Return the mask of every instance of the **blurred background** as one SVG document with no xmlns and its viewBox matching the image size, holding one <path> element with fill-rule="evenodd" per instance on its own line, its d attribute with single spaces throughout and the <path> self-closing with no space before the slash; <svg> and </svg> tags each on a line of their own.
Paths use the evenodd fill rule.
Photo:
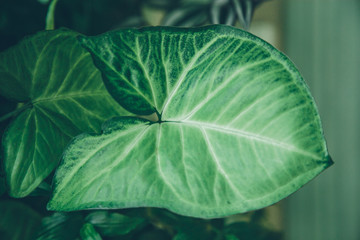
<svg viewBox="0 0 360 240">
<path fill-rule="evenodd" d="M 286 199 L 265 210 L 268 223 L 273 229 L 283 232 L 283 240 L 360 240 L 360 163 L 359 159 L 360 149 L 360 0 L 235 0 L 76 0 L 59 0 L 55 12 L 55 26 L 69 28 L 88 35 L 93 35 L 121 27 L 134 27 L 150 25 L 199 26 L 214 23 L 228 24 L 245 29 L 266 40 L 290 57 L 302 74 L 314 97 L 319 109 L 329 150 L 335 164 L 301 189 Z M 49 4 L 49 0 L 0 0 L 0 51 L 14 45 L 26 35 L 33 34 L 45 28 L 45 20 Z M 13 109 L 17 106 L 0 97 L 0 117 Z M 0 134 L 9 122 L 0 122 Z M 41 213 L 33 213 L 31 208 L 26 210 L 40 219 Z M 0 227 L 5 226 L 0 217 Z M 36 208 L 36 203 L 31 202 L 32 208 Z"/>
</svg>

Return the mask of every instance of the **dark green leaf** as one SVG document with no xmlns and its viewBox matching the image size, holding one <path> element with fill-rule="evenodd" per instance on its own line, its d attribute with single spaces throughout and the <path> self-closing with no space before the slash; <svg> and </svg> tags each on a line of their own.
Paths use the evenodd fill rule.
<svg viewBox="0 0 360 240">
<path fill-rule="evenodd" d="M 1 176 L 0 174 L 0 196 L 4 194 L 6 191 L 6 186 L 5 179 L 2 174 Z"/>
<path fill-rule="evenodd" d="M 231 0 L 214 0 L 211 5 L 210 12 L 211 23 L 216 24 L 221 24 L 234 25 L 235 21 L 235 13 L 233 7 L 231 3 Z"/>
<path fill-rule="evenodd" d="M 165 232 L 158 229 L 152 229 L 152 230 L 144 232 L 141 232 L 136 238 L 136 240 L 168 240 L 172 238 Z"/>
<path fill-rule="evenodd" d="M 92 224 L 87 223 L 85 224 L 84 224 L 80 231 L 80 235 L 82 240 L 102 240 L 101 236 L 97 233 Z"/>
<path fill-rule="evenodd" d="M 12 101 L 10 101 L 5 98 L 1 96 L 0 97 L 0 139 L 2 139 L 6 126 L 8 125 L 14 112 L 16 107 L 16 103 Z M 0 152 L 0 196 L 6 192 L 5 173 L 4 174 L 3 161 L 3 157 Z"/>
<path fill-rule="evenodd" d="M 113 96 L 127 109 L 138 114 L 146 114 L 156 111 L 161 118 L 159 122 L 152 122 L 134 118 L 121 118 L 108 122 L 101 135 L 82 135 L 76 138 L 64 153 L 64 159 L 55 176 L 55 191 L 47 208 L 54 210 L 72 210 L 90 208 L 123 208 L 149 206 L 166 208 L 183 215 L 206 218 L 219 217 L 265 207 L 278 201 L 292 193 L 317 175 L 332 163 L 327 151 L 317 110 L 308 89 L 296 68 L 286 57 L 264 41 L 248 33 L 231 27 L 219 26 L 209 26 L 202 28 L 183 29 L 161 27 L 115 31 L 95 37 L 82 38 L 82 42 L 90 51 L 96 64 L 101 70 L 108 88 Z"/>
<path fill-rule="evenodd" d="M 234 235 L 232 234 L 227 234 L 225 237 L 225 240 L 241 240 Z"/>
<path fill-rule="evenodd" d="M 178 7 L 182 0 L 171 0 L 173 1 L 165 0 L 145 0 L 144 2 L 148 5 L 153 8 L 160 8 L 167 9 L 171 8 Z"/>
<path fill-rule="evenodd" d="M 175 9 L 166 15 L 162 21 L 162 25 L 167 26 L 178 26 L 187 27 L 198 26 L 206 22 L 207 18 L 206 12 L 206 8 L 205 7 L 200 5 L 201 6 L 191 6 L 178 9 Z"/>
<path fill-rule="evenodd" d="M 174 240 L 203 240 L 216 239 L 216 233 L 211 229 L 210 224 L 208 229 L 203 226 L 199 224 L 200 225 L 188 225 L 188 228 L 184 228 L 180 229 L 173 239 Z"/>
<path fill-rule="evenodd" d="M 41 222 L 41 216 L 36 212 L 26 205 L 22 203 L 8 200 L 9 201 L 0 201 L 0 239 L 5 240 L 33 240 L 40 226 Z"/>
<path fill-rule="evenodd" d="M 235 236 L 239 239 L 244 240 L 282 240 L 282 234 L 278 232 L 272 231 L 266 228 L 265 228 L 258 224 L 243 222 L 237 222 L 239 223 L 235 223 L 231 224 L 225 228 L 225 232 L 227 236 L 231 235 Z M 231 237 L 230 240 L 232 240 Z"/>
<path fill-rule="evenodd" d="M 128 234 L 130 232 L 138 228 L 139 227 L 143 226 L 145 220 L 143 218 L 131 217 L 126 216 L 121 214 L 107 211 L 97 211 L 90 214 L 86 217 L 86 221 L 92 224 L 101 235 L 110 237 L 115 236 Z"/>
<path fill-rule="evenodd" d="M 0 54 L 0 94 L 8 98 L 24 103 L 22 110 L 10 125 L 4 135 L 2 144 L 3 148 L 5 170 L 10 195 L 14 197 L 22 197 L 27 195 L 35 189 L 49 174 L 57 165 L 64 147 L 73 136 L 85 131 L 98 132 L 103 121 L 115 116 L 127 114 L 110 96 L 103 85 L 99 72 L 93 65 L 90 57 L 76 41 L 77 33 L 66 30 L 57 30 L 41 32 L 24 40 L 17 45 Z"/>
<path fill-rule="evenodd" d="M 51 192 L 51 186 L 47 183 L 44 181 L 40 183 L 35 190 L 30 193 L 29 196 L 50 196 Z"/>
<path fill-rule="evenodd" d="M 42 223 L 41 230 L 40 230 L 36 239 L 39 240 L 49 240 L 47 239 L 56 240 L 75 240 L 79 236 L 80 230 L 84 222 L 82 215 L 78 213 L 55 213 L 51 216 L 43 218 Z"/>
</svg>

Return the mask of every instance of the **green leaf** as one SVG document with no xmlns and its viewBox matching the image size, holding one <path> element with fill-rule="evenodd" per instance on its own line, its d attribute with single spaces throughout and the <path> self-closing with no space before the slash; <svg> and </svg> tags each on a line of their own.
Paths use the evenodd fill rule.
<svg viewBox="0 0 360 240">
<path fill-rule="evenodd" d="M 1 174 L 0 177 L 0 196 L 4 194 L 6 191 L 6 186 L 5 179 Z"/>
<path fill-rule="evenodd" d="M 282 240 L 283 238 L 282 234 L 279 232 L 272 231 L 258 224 L 254 223 L 241 222 L 237 222 L 229 225 L 225 228 L 226 237 L 230 235 L 230 236 L 234 236 L 238 238 L 238 239 L 249 240 Z M 232 240 L 232 238 L 228 238 L 230 239 Z"/>
<path fill-rule="evenodd" d="M 80 235 L 82 240 L 100 240 L 102 239 L 98 232 L 97 233 L 92 224 L 87 223 L 85 224 L 84 224 L 80 231 Z"/>
<path fill-rule="evenodd" d="M 77 212 L 75 213 L 55 213 L 48 217 L 42 218 L 42 225 L 40 230 L 38 233 L 36 240 L 46 240 L 50 239 L 55 240 L 74 240 L 78 238 L 81 228 L 84 222 L 82 215 Z"/>
<path fill-rule="evenodd" d="M 225 237 L 225 240 L 238 240 L 240 239 L 235 236 L 236 235 L 231 234 L 227 234 Z"/>
<path fill-rule="evenodd" d="M 12 116 L 12 114 L 16 107 L 16 103 L 9 101 L 3 97 L 1 95 L 0 98 L 0 107 L 1 105 L 0 112 L 0 139 L 2 139 L 4 131 L 5 131 L 7 125 L 9 124 L 10 120 L 10 116 Z M 3 158 L 0 153 L 0 196 L 4 194 L 6 191 L 5 175 L 3 165 Z"/>
<path fill-rule="evenodd" d="M 55 31 L 44 31 L 27 38 L 15 46 L 0 54 L 0 94 L 18 102 L 24 102 L 19 113 L 9 126 L 3 137 L 2 148 L 4 159 L 4 166 L 10 195 L 14 197 L 24 197 L 34 190 L 50 173 L 58 164 L 62 151 L 71 138 L 85 131 L 98 132 L 102 123 L 109 118 L 128 113 L 119 106 L 107 92 L 102 82 L 99 71 L 95 68 L 89 55 L 77 42 L 76 38 L 78 34 L 68 30 L 57 30 Z"/>
<path fill-rule="evenodd" d="M 216 233 L 209 223 L 209 225 L 200 226 L 202 225 L 194 223 L 196 224 L 192 225 L 188 224 L 188 228 L 187 229 L 185 228 L 179 229 L 173 240 L 199 240 L 218 239 L 216 238 L 217 234 Z M 204 228 L 207 227 L 209 228 Z"/>
<path fill-rule="evenodd" d="M 49 197 L 51 193 L 51 189 L 52 190 L 50 185 L 44 181 L 40 183 L 35 190 L 30 193 L 29 196 L 42 196 Z"/>
<path fill-rule="evenodd" d="M 22 203 L 12 200 L 7 200 L 3 201 L 0 201 L 0 239 L 7 240 L 9 239 L 14 240 L 33 240 L 36 235 L 36 233 L 40 226 L 41 222 L 41 216 L 36 212 L 28 206 Z"/>
<path fill-rule="evenodd" d="M 104 236 L 110 237 L 128 234 L 132 231 L 143 225 L 145 220 L 143 218 L 131 217 L 126 216 L 118 213 L 114 213 L 107 211 L 98 211 L 91 213 L 86 217 L 86 221 L 92 224 L 101 235 Z"/>
<path fill-rule="evenodd" d="M 162 207 L 183 215 L 206 218 L 219 217 L 265 207 L 278 201 L 292 193 L 317 175 L 332 163 L 327 151 L 317 110 L 307 87 L 293 64 L 282 54 L 259 38 L 235 28 L 222 26 L 207 26 L 209 27 L 186 29 L 161 27 L 115 31 L 95 37 L 81 38 L 82 42 L 91 53 L 97 66 L 101 70 L 107 87 L 114 98 L 128 110 L 138 114 L 146 114 L 156 111 L 161 119 L 157 123 L 134 118 L 121 118 L 108 122 L 100 135 L 83 134 L 75 139 L 64 153 L 62 165 L 58 168 L 54 180 L 55 190 L 47 208 L 54 210 L 72 210 L 90 208 Z"/>
</svg>

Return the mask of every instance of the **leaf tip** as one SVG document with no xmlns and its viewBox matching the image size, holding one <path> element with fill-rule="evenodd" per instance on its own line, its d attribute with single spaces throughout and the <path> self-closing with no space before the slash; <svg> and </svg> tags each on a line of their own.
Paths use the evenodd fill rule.
<svg viewBox="0 0 360 240">
<path fill-rule="evenodd" d="M 323 169 L 326 169 L 333 165 L 335 164 L 333 163 L 335 163 L 330 155 L 327 155 L 326 157 L 325 168 Z"/>
</svg>

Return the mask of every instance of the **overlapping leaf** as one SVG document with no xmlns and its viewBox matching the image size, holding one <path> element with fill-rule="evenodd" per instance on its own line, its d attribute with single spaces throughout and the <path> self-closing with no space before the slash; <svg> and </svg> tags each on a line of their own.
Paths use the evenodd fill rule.
<svg viewBox="0 0 360 240">
<path fill-rule="evenodd" d="M 22 197 L 28 194 L 54 169 L 67 142 L 74 136 L 84 131 L 97 132 L 102 122 L 112 117 L 128 113 L 117 104 L 107 92 L 102 82 L 100 74 L 93 64 L 89 55 L 76 41 L 77 33 L 66 30 L 58 30 L 54 31 L 44 31 L 26 39 L 14 47 L 0 54 L 0 94 L 7 98 L 22 103 L 19 113 L 7 129 L 2 142 L 3 148 L 5 172 L 9 190 L 9 194 L 15 197 Z"/>
<path fill-rule="evenodd" d="M 75 240 L 80 238 L 78 238 L 82 225 L 84 224 L 84 220 L 82 214 L 78 212 L 72 213 L 60 213 L 56 212 L 52 215 L 43 218 L 41 222 L 41 227 L 37 235 L 36 240 L 46 240 L 50 239 L 55 240 Z"/>
<path fill-rule="evenodd" d="M 264 207 L 285 197 L 313 178 L 332 163 L 327 151 L 318 114 L 312 98 L 303 80 L 291 62 L 283 55 L 265 42 L 246 32 L 225 26 L 211 26 L 202 28 L 186 29 L 160 27 L 110 32 L 96 37 L 81 38 L 83 45 L 90 51 L 97 66 L 102 72 L 106 86 L 117 101 L 125 108 L 137 114 L 148 114 L 156 111 L 160 118 L 157 123 L 134 118 L 120 118 L 107 123 L 101 135 L 82 135 L 76 138 L 65 152 L 63 162 L 56 174 L 54 195 L 47 208 L 54 210 L 72 210 L 88 208 L 118 208 L 148 206 L 167 208 L 180 214 L 207 218 L 218 217 Z"/>
<path fill-rule="evenodd" d="M 91 213 L 86 217 L 86 221 L 92 224 L 96 229 L 102 236 L 112 237 L 129 234 L 132 231 L 142 227 L 145 225 L 145 219 L 138 217 L 129 217 L 118 213 L 106 211 L 98 211 Z"/>
</svg>

